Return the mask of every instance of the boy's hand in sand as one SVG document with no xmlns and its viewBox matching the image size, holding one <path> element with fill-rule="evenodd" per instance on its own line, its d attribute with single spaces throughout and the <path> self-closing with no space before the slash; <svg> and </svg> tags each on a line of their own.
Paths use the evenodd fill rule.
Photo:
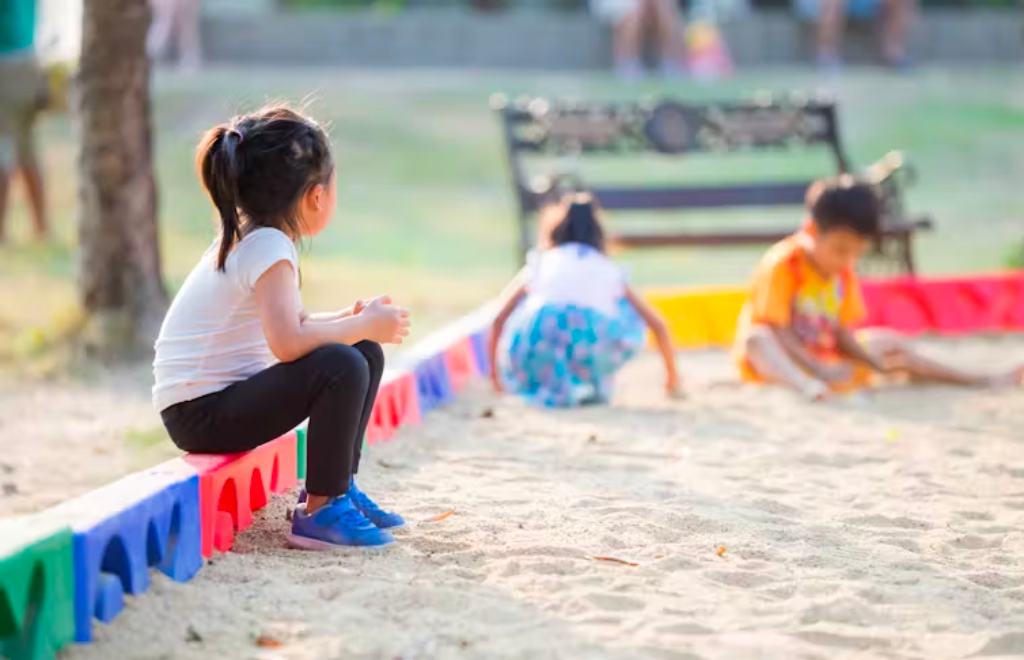
<svg viewBox="0 0 1024 660">
<path fill-rule="evenodd" d="M 849 382 L 853 378 L 854 372 L 853 365 L 846 361 L 842 361 L 834 364 L 821 365 L 819 369 L 821 378 L 826 384 L 835 385 L 841 385 Z"/>
<path fill-rule="evenodd" d="M 366 338 L 377 343 L 386 343 L 401 344 L 404 337 L 408 336 L 410 323 L 408 310 L 392 305 L 390 297 L 386 296 L 381 296 L 372 300 L 364 306 L 359 315 L 366 321 Z"/>
</svg>

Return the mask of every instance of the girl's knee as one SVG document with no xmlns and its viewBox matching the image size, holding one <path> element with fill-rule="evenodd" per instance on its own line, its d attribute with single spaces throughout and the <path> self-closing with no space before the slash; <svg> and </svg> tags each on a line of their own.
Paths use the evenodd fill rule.
<svg viewBox="0 0 1024 660">
<path fill-rule="evenodd" d="M 363 355 L 370 366 L 372 370 L 383 370 L 385 361 L 385 357 L 382 346 L 378 343 L 367 340 L 356 343 L 355 348 Z"/>
<path fill-rule="evenodd" d="M 369 379 L 369 367 L 366 357 L 358 350 L 352 346 L 341 344 L 329 344 L 316 349 L 313 353 L 317 362 L 332 380 L 339 377 L 344 377 L 347 383 L 353 380 L 368 384 Z"/>
</svg>

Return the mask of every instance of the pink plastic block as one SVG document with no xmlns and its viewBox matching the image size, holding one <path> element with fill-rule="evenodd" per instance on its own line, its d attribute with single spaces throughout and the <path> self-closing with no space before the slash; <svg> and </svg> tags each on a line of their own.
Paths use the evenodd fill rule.
<svg viewBox="0 0 1024 660">
<path fill-rule="evenodd" d="M 235 454 L 189 454 L 178 460 L 188 463 L 199 475 L 199 492 L 202 532 L 201 547 L 203 556 L 209 558 L 215 549 L 226 553 L 233 544 L 235 532 L 244 530 L 253 523 L 252 512 L 266 505 L 272 493 L 283 492 L 297 484 L 297 434 L 293 431 L 251 451 Z"/>
<path fill-rule="evenodd" d="M 453 391 L 457 393 L 463 389 L 473 377 L 479 374 L 471 338 L 465 337 L 458 340 L 445 350 L 445 355 L 449 376 Z"/>
<path fill-rule="evenodd" d="M 369 426 L 367 430 L 367 439 L 370 444 L 390 440 L 401 426 L 419 423 L 421 419 L 416 382 L 414 374 L 402 372 L 382 383 L 372 412 Z"/>
</svg>

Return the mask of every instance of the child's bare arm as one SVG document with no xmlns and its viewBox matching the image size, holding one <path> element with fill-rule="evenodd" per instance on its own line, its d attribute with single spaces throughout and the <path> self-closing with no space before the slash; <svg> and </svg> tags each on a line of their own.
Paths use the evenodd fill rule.
<svg viewBox="0 0 1024 660">
<path fill-rule="evenodd" d="M 803 369 L 818 379 L 827 382 L 833 382 L 844 379 L 843 375 L 835 373 L 829 367 L 818 360 L 808 351 L 801 341 L 790 328 L 772 325 L 769 326 L 779 343 L 790 357 Z"/>
<path fill-rule="evenodd" d="M 488 351 L 491 372 L 490 374 L 495 390 L 500 392 L 502 388 L 498 374 L 497 359 L 497 348 L 504 325 L 526 292 L 525 281 L 525 268 L 513 278 L 499 297 L 500 307 L 492 323 Z"/>
<path fill-rule="evenodd" d="M 402 338 L 408 335 L 409 320 L 407 310 L 389 305 L 390 301 L 383 298 L 375 301 L 361 314 L 329 321 L 317 321 L 300 316 L 301 308 L 292 265 L 286 261 L 280 261 L 263 273 L 255 285 L 255 296 L 262 327 L 269 347 L 276 358 L 284 362 L 294 361 L 325 345 L 341 343 L 350 345 L 366 340 L 382 343 L 401 343 Z"/>
<path fill-rule="evenodd" d="M 680 384 L 673 345 L 663 318 L 641 297 L 637 295 L 631 288 L 626 287 L 626 299 L 637 312 L 654 335 L 657 344 L 666 369 L 666 383 L 665 387 L 667 392 L 673 393 L 679 390 Z"/>
<path fill-rule="evenodd" d="M 886 367 L 868 353 L 856 338 L 854 332 L 847 328 L 843 327 L 838 330 L 836 338 L 839 352 L 852 360 L 866 364 L 879 373 L 886 371 Z"/>
</svg>

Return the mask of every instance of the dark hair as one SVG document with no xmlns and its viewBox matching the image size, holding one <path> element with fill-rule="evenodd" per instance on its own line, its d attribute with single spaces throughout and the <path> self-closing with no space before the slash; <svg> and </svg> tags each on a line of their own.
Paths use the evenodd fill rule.
<svg viewBox="0 0 1024 660">
<path fill-rule="evenodd" d="M 545 213 L 540 224 L 540 235 L 538 243 L 542 247 L 555 247 L 571 243 L 587 245 L 603 253 L 606 247 L 604 232 L 599 219 L 599 210 L 596 203 L 589 194 L 577 193 L 565 196 L 559 205 L 550 208 L 549 212 Z"/>
<path fill-rule="evenodd" d="M 300 197 L 315 185 L 326 185 L 330 180 L 334 167 L 329 139 L 322 127 L 313 120 L 285 106 L 273 105 L 232 119 L 207 131 L 197 147 L 196 165 L 202 182 L 220 216 L 221 230 L 217 269 L 223 271 L 228 254 L 247 229 L 258 227 L 277 228 L 296 238 L 302 233 L 296 210 Z"/>
<path fill-rule="evenodd" d="M 811 216 L 819 231 L 824 232 L 840 228 L 849 230 L 864 238 L 874 237 L 879 229 L 881 209 L 879 201 L 873 189 L 867 184 L 850 177 L 846 176 L 824 182 L 818 188 L 816 197 L 811 202 Z"/>
</svg>

